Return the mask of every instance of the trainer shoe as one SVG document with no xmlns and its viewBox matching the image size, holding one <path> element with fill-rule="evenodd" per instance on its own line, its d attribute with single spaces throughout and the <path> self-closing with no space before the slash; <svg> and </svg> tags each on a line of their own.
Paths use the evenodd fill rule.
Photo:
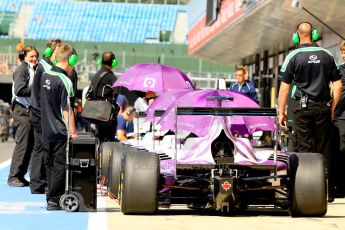
<svg viewBox="0 0 345 230">
<path fill-rule="evenodd" d="M 61 208 L 59 204 L 55 202 L 51 201 L 48 201 L 47 204 L 47 209 L 48 211 L 61 210 Z"/>
<path fill-rule="evenodd" d="M 16 177 L 15 177 L 8 179 L 8 180 L 7 184 L 11 187 L 23 187 L 25 186 L 24 182 L 23 182 Z"/>
</svg>

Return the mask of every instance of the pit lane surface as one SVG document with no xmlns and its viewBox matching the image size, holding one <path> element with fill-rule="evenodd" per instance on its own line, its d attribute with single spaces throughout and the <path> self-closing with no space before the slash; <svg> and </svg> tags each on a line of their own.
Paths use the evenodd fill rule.
<svg viewBox="0 0 345 230">
<path fill-rule="evenodd" d="M 184 205 L 172 206 L 172 209 L 160 209 L 157 215 L 151 216 L 126 216 L 121 213 L 116 201 L 109 198 L 98 195 L 98 212 L 94 213 L 68 213 L 64 211 L 58 211 L 50 212 L 46 211 L 45 195 L 31 195 L 28 187 L 22 188 L 9 188 L 6 183 L 9 167 L 9 160 L 13 152 L 14 142 L 0 143 L 0 230 L 15 230 L 66 229 L 81 230 L 88 229 L 92 230 L 115 229 L 205 229 L 261 229 L 265 230 L 300 229 L 311 229 L 315 230 L 328 229 L 345 229 L 345 199 L 336 199 L 335 202 L 329 205 L 327 215 L 322 218 L 292 218 L 288 216 L 287 212 L 278 209 L 258 207 L 251 207 L 249 211 L 236 214 L 232 216 L 222 216 L 218 213 L 187 209 Z"/>
</svg>

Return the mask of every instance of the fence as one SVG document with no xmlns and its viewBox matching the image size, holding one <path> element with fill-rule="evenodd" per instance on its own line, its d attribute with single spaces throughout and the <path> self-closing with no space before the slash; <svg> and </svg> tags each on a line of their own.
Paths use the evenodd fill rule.
<svg viewBox="0 0 345 230">
<path fill-rule="evenodd" d="M 193 82 L 197 88 L 214 88 L 217 79 L 224 79 L 228 82 L 235 80 L 235 76 L 233 73 L 215 72 L 200 72 L 184 71 L 186 74 Z M 17 54 L 10 51 L 6 53 L 0 53 L 0 78 L 1 76 L 0 82 L 11 82 L 11 76 L 16 67 L 19 65 Z M 97 64 L 96 60 L 88 60 L 86 54 L 83 59 L 79 61 L 76 67 L 77 72 L 80 84 L 80 87 L 89 84 L 91 78 L 92 78 L 99 68 Z M 114 71 L 117 76 L 119 76 L 128 69 L 127 67 L 123 68 L 120 64 L 120 67 L 115 68 Z"/>
</svg>

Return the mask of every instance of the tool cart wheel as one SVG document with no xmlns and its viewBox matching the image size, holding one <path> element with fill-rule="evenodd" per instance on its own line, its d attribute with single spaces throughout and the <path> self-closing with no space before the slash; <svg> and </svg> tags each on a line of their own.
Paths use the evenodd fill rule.
<svg viewBox="0 0 345 230">
<path fill-rule="evenodd" d="M 79 208 L 79 200 L 77 196 L 73 194 L 64 194 L 60 199 L 60 207 L 64 210 L 71 212 L 77 211 Z"/>
</svg>

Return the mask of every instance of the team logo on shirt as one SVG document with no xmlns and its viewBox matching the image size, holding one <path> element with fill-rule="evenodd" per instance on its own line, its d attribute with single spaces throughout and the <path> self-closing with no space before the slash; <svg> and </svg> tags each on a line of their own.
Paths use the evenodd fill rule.
<svg viewBox="0 0 345 230">
<path fill-rule="evenodd" d="M 51 80 L 47 79 L 46 78 L 45 83 L 43 86 L 45 88 L 49 90 L 50 90 L 51 86 L 50 85 L 50 81 Z"/>
<path fill-rule="evenodd" d="M 319 58 L 315 55 L 311 55 L 310 57 L 309 55 L 309 59 L 308 63 L 320 63 L 320 60 L 317 59 Z"/>
</svg>

